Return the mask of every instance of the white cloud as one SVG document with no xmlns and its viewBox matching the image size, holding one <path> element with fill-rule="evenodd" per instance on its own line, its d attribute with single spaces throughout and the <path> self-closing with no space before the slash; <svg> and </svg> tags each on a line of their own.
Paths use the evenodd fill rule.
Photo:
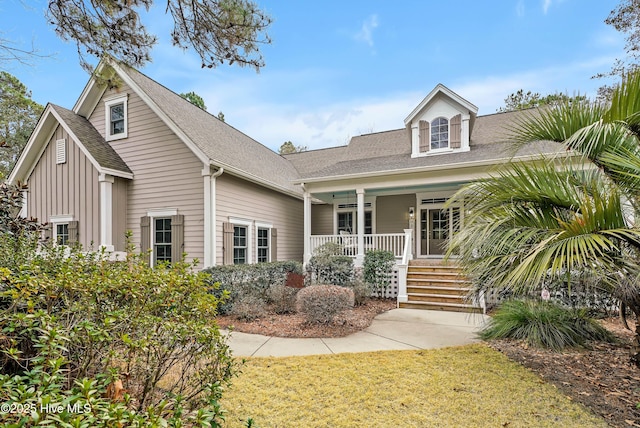
<svg viewBox="0 0 640 428">
<path fill-rule="evenodd" d="M 544 14 L 547 14 L 549 7 L 551 6 L 552 0 L 543 0 L 543 10 Z"/>
<path fill-rule="evenodd" d="M 518 17 L 524 17 L 525 13 L 525 7 L 524 0 L 518 0 L 517 4 L 516 5 L 516 13 Z"/>
<path fill-rule="evenodd" d="M 378 27 L 378 18 L 375 14 L 368 17 L 363 23 L 361 28 L 354 36 L 355 40 L 360 41 L 367 43 L 370 47 L 374 46 L 373 34 L 374 30 Z"/>
</svg>

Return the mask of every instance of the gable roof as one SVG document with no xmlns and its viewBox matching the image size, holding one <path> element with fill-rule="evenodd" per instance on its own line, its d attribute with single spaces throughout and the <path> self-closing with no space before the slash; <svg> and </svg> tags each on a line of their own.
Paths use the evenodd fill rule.
<svg viewBox="0 0 640 428">
<path fill-rule="evenodd" d="M 442 95 L 458 104 L 463 109 L 469 111 L 471 117 L 470 120 L 470 129 L 473 129 L 474 122 L 479 108 L 442 84 L 439 83 L 414 109 L 407 117 L 404 121 L 406 127 L 410 126 L 412 121 L 438 96 Z"/>
<path fill-rule="evenodd" d="M 221 168 L 226 172 L 278 191 L 298 198 L 302 197 L 302 190 L 293 182 L 299 175 L 292 164 L 275 152 L 209 113 L 199 108 L 169 89 L 136 70 L 106 59 L 98 67 L 111 67 L 119 76 L 163 121 L 191 150 L 203 163 Z M 96 81 L 92 78 L 73 109 L 88 116 L 106 88 L 100 88 Z"/>
<path fill-rule="evenodd" d="M 17 162 L 8 178 L 8 182 L 24 181 L 28 178 L 37 163 L 58 126 L 61 126 L 97 170 L 99 174 L 107 174 L 125 178 L 133 179 L 133 174 L 129 167 L 93 126 L 87 119 L 65 108 L 49 103 L 45 108 L 37 124 Z"/>
</svg>

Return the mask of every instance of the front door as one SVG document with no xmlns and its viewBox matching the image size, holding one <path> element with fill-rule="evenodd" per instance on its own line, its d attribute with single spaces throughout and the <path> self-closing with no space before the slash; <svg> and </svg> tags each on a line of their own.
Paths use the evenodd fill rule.
<svg viewBox="0 0 640 428">
<path fill-rule="evenodd" d="M 419 255 L 424 256 L 442 256 L 446 251 L 446 246 L 448 239 L 460 228 L 460 208 L 456 207 L 444 208 L 440 206 L 421 208 L 420 213 L 420 242 Z"/>
</svg>

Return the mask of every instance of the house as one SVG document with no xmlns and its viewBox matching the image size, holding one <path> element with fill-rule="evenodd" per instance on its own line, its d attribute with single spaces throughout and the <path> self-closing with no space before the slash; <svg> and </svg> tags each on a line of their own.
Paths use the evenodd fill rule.
<svg viewBox="0 0 640 428">
<path fill-rule="evenodd" d="M 139 72 L 119 64 L 103 61 L 71 110 L 48 103 L 26 147 L 9 177 L 10 182 L 22 181 L 28 184 L 23 213 L 49 223 L 48 235 L 60 244 L 79 242 L 85 248 L 102 248 L 117 255 L 126 250 L 125 233 L 131 231 L 131 243 L 143 251 L 150 250 L 150 263 L 177 260 L 186 252 L 188 260 L 199 259 L 199 267 L 293 259 L 308 261 L 316 247 L 330 241 L 340 243 L 359 265 L 368 249 L 378 248 L 392 250 L 398 259 L 398 301 L 406 301 L 406 267 L 412 259 L 442 258 L 443 245 L 464 217 L 463 206 L 442 206 L 462 184 L 486 175 L 496 165 L 514 156 L 500 132 L 522 112 L 477 116 L 478 108 L 443 85 L 437 85 L 407 117 L 401 129 L 353 137 L 348 145 L 281 156 Z M 514 157 L 527 160 L 558 149 L 557 145 L 541 143 L 521 150 Z"/>
</svg>

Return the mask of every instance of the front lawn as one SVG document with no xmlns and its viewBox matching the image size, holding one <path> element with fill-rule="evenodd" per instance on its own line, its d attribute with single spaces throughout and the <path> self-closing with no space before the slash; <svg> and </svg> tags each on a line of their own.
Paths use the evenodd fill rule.
<svg viewBox="0 0 640 428">
<path fill-rule="evenodd" d="M 258 427 L 424 427 L 428 426 L 509 427 L 606 427 L 604 420 L 592 414 L 525 369 L 485 345 L 479 344 L 462 347 L 423 351 L 401 351 L 277 358 L 251 358 L 221 401 L 227 411 L 227 427 L 244 427 L 248 417 L 253 418 Z"/>
</svg>

